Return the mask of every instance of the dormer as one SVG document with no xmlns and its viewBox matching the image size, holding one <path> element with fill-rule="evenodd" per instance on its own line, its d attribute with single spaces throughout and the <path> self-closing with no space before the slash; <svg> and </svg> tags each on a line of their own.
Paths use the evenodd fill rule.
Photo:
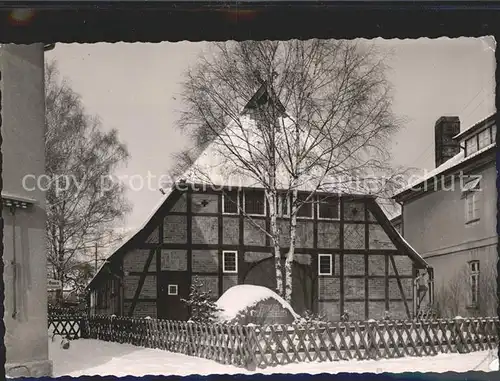
<svg viewBox="0 0 500 381">
<path fill-rule="evenodd" d="M 453 137 L 454 140 L 458 142 L 460 146 L 464 151 L 464 157 L 467 157 L 485 149 L 495 143 L 496 137 L 496 114 L 494 114 L 481 121 L 464 131 Z"/>
</svg>

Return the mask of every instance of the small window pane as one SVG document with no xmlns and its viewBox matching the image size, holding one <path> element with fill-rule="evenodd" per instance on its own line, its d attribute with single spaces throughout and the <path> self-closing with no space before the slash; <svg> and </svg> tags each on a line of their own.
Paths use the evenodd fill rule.
<svg viewBox="0 0 500 381">
<path fill-rule="evenodd" d="M 299 194 L 298 197 L 299 209 L 297 212 L 297 216 L 299 217 L 303 217 L 312 218 L 313 206 L 313 199 L 311 196 L 307 202 L 306 201 L 309 195 L 307 194 Z"/>
<path fill-rule="evenodd" d="M 477 261 L 472 261 L 474 262 L 470 262 L 470 268 L 472 273 L 480 271 L 479 270 L 479 262 Z"/>
<path fill-rule="evenodd" d="M 318 200 L 319 205 L 318 208 L 319 214 L 319 218 L 328 219 L 339 219 L 339 199 L 335 197 L 320 197 Z"/>
<path fill-rule="evenodd" d="M 228 191 L 223 193 L 223 213 L 237 214 L 238 212 L 238 192 L 236 191 Z"/>
<path fill-rule="evenodd" d="M 320 254 L 318 259 L 319 275 L 332 275 L 332 270 L 333 264 L 332 255 L 330 255 Z"/>
<path fill-rule="evenodd" d="M 476 152 L 477 152 L 478 148 L 477 147 L 477 138 L 478 137 L 474 136 L 473 137 L 467 140 L 466 143 L 466 147 L 467 155 L 470 155 Z"/>
<path fill-rule="evenodd" d="M 479 261 L 471 261 L 470 263 L 469 261 L 470 273 L 470 277 L 471 297 L 471 302 L 472 306 L 477 306 L 479 299 Z"/>
<path fill-rule="evenodd" d="M 265 215 L 265 193 L 262 191 L 245 191 L 245 213 L 252 215 Z"/>
<path fill-rule="evenodd" d="M 174 284 L 169 284 L 168 287 L 168 295 L 178 295 L 178 285 Z"/>
<path fill-rule="evenodd" d="M 487 129 L 479 133 L 479 149 L 481 149 L 491 144 L 491 138 L 489 129 Z"/>
<path fill-rule="evenodd" d="M 237 272 L 237 256 L 236 252 L 223 252 L 223 272 Z"/>
</svg>

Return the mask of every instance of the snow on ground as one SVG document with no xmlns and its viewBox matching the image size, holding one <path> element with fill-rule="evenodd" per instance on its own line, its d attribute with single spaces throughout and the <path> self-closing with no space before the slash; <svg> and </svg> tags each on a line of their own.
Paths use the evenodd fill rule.
<svg viewBox="0 0 500 381">
<path fill-rule="evenodd" d="M 216 303 L 221 310 L 218 313 L 218 318 L 222 321 L 229 321 L 235 318 L 239 312 L 255 305 L 259 302 L 269 299 L 274 299 L 281 304 L 283 308 L 287 309 L 295 319 L 299 318 L 288 302 L 287 302 L 272 290 L 266 287 L 246 284 L 247 285 L 236 285 L 230 288 L 220 297 Z"/>
<path fill-rule="evenodd" d="M 116 376 L 173 375 L 185 376 L 192 374 L 206 375 L 210 374 L 289 373 L 308 373 L 312 374 L 349 372 L 364 373 L 377 373 L 388 372 L 392 373 L 411 372 L 445 372 L 488 371 L 497 370 L 490 365 L 498 365 L 496 358 L 496 350 L 475 352 L 468 354 L 443 354 L 432 357 L 413 358 L 409 357 L 398 359 L 383 360 L 301 363 L 297 363 L 250 372 L 242 368 L 220 364 L 214 361 L 189 356 L 156 349 L 151 349 L 139 347 L 128 344 L 121 344 L 88 339 L 82 339 L 71 341 L 69 349 L 64 350 L 61 346 L 61 337 L 56 337 L 54 341 L 49 338 L 49 352 L 54 368 L 54 378 L 66 375 L 76 377 L 84 375 Z"/>
</svg>

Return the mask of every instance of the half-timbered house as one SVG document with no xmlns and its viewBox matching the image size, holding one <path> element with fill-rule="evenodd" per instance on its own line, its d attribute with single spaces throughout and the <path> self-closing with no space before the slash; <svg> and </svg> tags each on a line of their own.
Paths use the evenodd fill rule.
<svg viewBox="0 0 500 381">
<path fill-rule="evenodd" d="M 268 236 L 256 226 L 269 227 L 269 220 L 263 191 L 254 188 L 210 190 L 185 183 L 176 186 L 164 196 L 159 207 L 143 227 L 130 239 L 110 256 L 90 284 L 92 313 L 132 316 L 147 316 L 170 319 L 188 319 L 188 314 L 180 298 L 187 298 L 192 281 L 198 280 L 216 297 L 235 284 L 254 284 L 275 288 L 274 262 Z M 298 220 L 298 235 L 293 274 L 293 307 L 299 313 L 307 309 L 323 313 L 332 319 L 338 319 L 345 310 L 354 319 L 381 318 L 387 309 L 394 317 L 411 317 L 417 307 L 418 291 L 415 281 L 419 270 L 430 271 L 429 266 L 402 238 L 383 212 L 373 197 L 317 193 L 314 202 L 302 206 Z M 286 232 L 286 206 L 279 221 Z M 287 236 L 283 234 L 282 245 L 285 253 Z M 251 221 L 243 212 L 253 215 Z M 240 213 L 233 200 L 240 204 Z"/>
<path fill-rule="evenodd" d="M 89 285 L 91 313 L 154 317 L 181 320 L 188 319 L 188 312 L 181 300 L 187 298 L 192 282 L 196 279 L 217 298 L 235 284 L 255 284 L 275 289 L 276 280 L 274 260 L 269 236 L 270 216 L 264 190 L 252 182 L 229 176 L 225 163 L 215 163 L 217 154 L 207 149 L 194 164 L 197 169 L 205 167 L 211 170 L 210 186 L 194 181 L 190 175 L 167 191 L 152 215 L 133 237 L 111 255 Z M 347 311 L 351 319 L 382 318 L 386 309 L 395 317 L 411 317 L 420 304 L 432 296 L 429 292 L 424 299 L 425 284 L 419 287 L 418 279 L 432 279 L 432 269 L 405 241 L 391 223 L 372 196 L 333 191 L 316 193 L 298 210 L 297 237 L 292 275 L 292 306 L 299 313 L 309 310 L 324 314 L 334 321 Z M 279 200 L 278 222 L 281 226 L 280 245 L 284 258 L 289 246 L 287 225 L 290 220 L 290 201 L 285 188 Z M 268 98 L 262 87 L 245 107 L 248 111 L 261 97 Z M 298 198 L 311 194 L 303 188 Z M 256 113 L 249 113 L 249 124 Z M 217 174 L 213 169 L 217 167 L 222 169 Z M 421 277 L 425 273 L 431 277 Z"/>
</svg>

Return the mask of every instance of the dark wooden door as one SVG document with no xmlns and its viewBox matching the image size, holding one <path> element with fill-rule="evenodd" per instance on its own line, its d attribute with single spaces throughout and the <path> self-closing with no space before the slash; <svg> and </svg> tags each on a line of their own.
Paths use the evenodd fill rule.
<svg viewBox="0 0 500 381">
<path fill-rule="evenodd" d="M 316 310 L 314 304 L 317 299 L 317 296 L 315 292 L 315 281 L 312 269 L 310 265 L 300 264 L 296 262 L 293 262 L 292 273 L 292 306 L 297 314 L 302 314 L 307 310 L 312 311 Z"/>
<path fill-rule="evenodd" d="M 256 285 L 266 287 L 274 291 L 276 290 L 276 274 L 274 264 L 274 258 L 271 257 L 251 264 L 250 268 L 246 274 L 244 278 L 244 284 Z"/>
<path fill-rule="evenodd" d="M 158 318 L 163 319 L 180 321 L 184 321 L 188 320 L 189 316 L 188 310 L 185 304 L 180 300 L 189 298 L 189 291 L 190 284 L 187 272 L 179 271 L 163 271 L 160 273 L 159 286 L 158 311 Z"/>
</svg>

